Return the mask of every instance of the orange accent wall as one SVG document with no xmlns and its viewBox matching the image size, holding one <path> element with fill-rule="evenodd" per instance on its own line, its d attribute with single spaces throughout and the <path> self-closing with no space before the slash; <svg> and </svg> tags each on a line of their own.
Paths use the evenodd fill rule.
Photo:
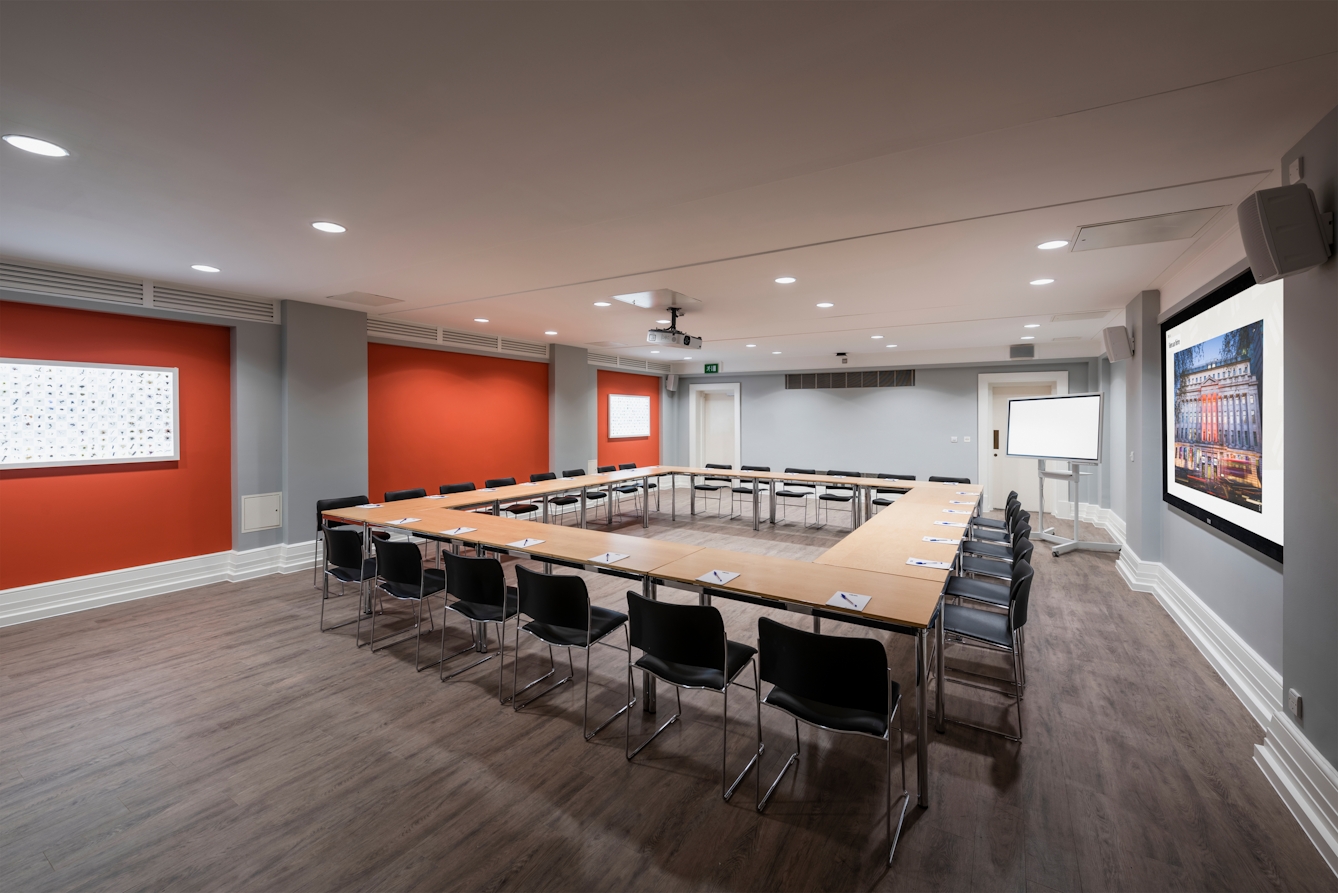
<svg viewBox="0 0 1338 893">
<path fill-rule="evenodd" d="M 441 484 L 471 480 L 481 488 L 486 478 L 512 477 L 527 482 L 530 474 L 549 471 L 548 364 L 433 350 L 368 343 L 368 447 L 370 496 L 379 502 L 385 491 L 423 487 L 433 494 Z"/>
<path fill-rule="evenodd" d="M 639 466 L 659 465 L 660 461 L 660 390 L 662 386 L 660 377 L 610 371 L 598 370 L 597 377 L 598 408 L 597 455 L 599 465 L 635 463 Z M 651 433 L 649 437 L 637 438 L 621 438 L 614 440 L 609 439 L 608 394 L 649 396 L 651 409 Z"/>
<path fill-rule="evenodd" d="M 230 330 L 224 327 L 0 301 L 0 357 L 178 367 L 180 460 L 174 462 L 0 470 L 0 589 L 228 550 L 232 547 L 231 488 Z"/>
</svg>

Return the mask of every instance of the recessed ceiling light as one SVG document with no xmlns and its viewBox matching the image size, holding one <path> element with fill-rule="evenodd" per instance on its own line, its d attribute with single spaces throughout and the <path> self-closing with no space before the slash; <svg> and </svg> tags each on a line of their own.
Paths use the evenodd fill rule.
<svg viewBox="0 0 1338 893">
<path fill-rule="evenodd" d="M 545 331 L 544 334 L 548 336 L 554 336 L 558 335 L 558 332 L 549 330 L 550 331 Z"/>
<path fill-rule="evenodd" d="M 687 361 L 694 359 L 692 356 L 686 356 L 682 358 Z"/>
<path fill-rule="evenodd" d="M 1040 324 L 1024 324 L 1024 328 L 1032 329 L 1040 327 Z"/>
<path fill-rule="evenodd" d="M 474 318 L 475 323 L 488 323 L 490 319 L 484 318 Z"/>
<path fill-rule="evenodd" d="M 825 309 L 833 307 L 835 305 L 831 302 L 821 302 L 816 304 L 817 307 Z"/>
<path fill-rule="evenodd" d="M 1023 336 L 1022 335 L 1021 340 L 1034 340 L 1034 336 Z"/>
<path fill-rule="evenodd" d="M 772 351 L 773 356 L 774 355 L 778 355 L 782 353 L 781 351 Z"/>
<path fill-rule="evenodd" d="M 346 232 L 346 228 L 336 223 L 325 221 L 318 221 L 311 224 L 313 228 L 326 233 L 341 233 Z"/>
<path fill-rule="evenodd" d="M 791 284 L 797 281 L 795 278 L 790 276 L 783 276 L 775 279 L 775 282 L 779 284 Z"/>
<path fill-rule="evenodd" d="M 210 273 L 218 273 L 222 271 L 220 269 L 210 265 L 200 264 L 191 265 L 191 269 L 201 272 Z"/>
<path fill-rule="evenodd" d="M 658 354 L 661 352 L 658 350 L 651 350 L 650 352 L 653 354 Z"/>
<path fill-rule="evenodd" d="M 594 306 L 599 307 L 607 307 L 611 306 L 611 302 L 601 301 L 594 302 Z"/>
<path fill-rule="evenodd" d="M 1067 240 L 1052 240 L 1041 243 L 1037 247 L 1042 250 L 1051 250 L 1061 248 L 1069 244 Z"/>
<path fill-rule="evenodd" d="M 895 348 L 899 345 L 895 344 L 889 344 L 885 346 L 888 348 Z"/>
<path fill-rule="evenodd" d="M 753 348 L 757 346 L 756 344 L 746 344 L 745 346 L 749 348 Z"/>
<path fill-rule="evenodd" d="M 15 134 L 7 134 L 2 137 L 4 141 L 17 148 L 30 153 L 51 157 L 64 157 L 69 155 L 68 151 L 57 145 L 41 139 Z"/>
<path fill-rule="evenodd" d="M 656 320 L 657 324 L 667 325 L 671 323 L 671 321 L 667 319 Z"/>
<path fill-rule="evenodd" d="M 882 335 L 873 335 L 872 334 L 871 339 L 876 340 L 880 340 L 884 338 L 884 336 Z"/>
<path fill-rule="evenodd" d="M 1052 284 L 1055 280 L 1051 278 L 1041 278 L 1039 279 L 1031 280 L 1029 284 L 1037 286 L 1044 285 Z"/>
</svg>

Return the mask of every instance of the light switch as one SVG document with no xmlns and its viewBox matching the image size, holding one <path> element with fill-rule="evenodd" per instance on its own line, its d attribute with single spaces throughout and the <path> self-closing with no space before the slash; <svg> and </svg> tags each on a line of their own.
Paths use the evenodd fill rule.
<svg viewBox="0 0 1338 893">
<path fill-rule="evenodd" d="M 1129 460 L 1132 464 L 1135 460 L 1134 455 L 1134 451 L 1130 451 L 1129 456 Z"/>
<path fill-rule="evenodd" d="M 950 438 L 950 442 L 955 443 L 959 442 L 958 441 L 958 437 L 956 436 L 951 436 Z"/>
<path fill-rule="evenodd" d="M 970 436 L 966 436 L 963 438 L 964 442 L 969 443 L 971 442 L 971 438 Z"/>
<path fill-rule="evenodd" d="M 1304 161 L 1303 157 L 1299 156 L 1291 162 L 1288 167 L 1288 178 L 1287 185 L 1295 184 L 1301 181 L 1304 176 Z"/>
</svg>

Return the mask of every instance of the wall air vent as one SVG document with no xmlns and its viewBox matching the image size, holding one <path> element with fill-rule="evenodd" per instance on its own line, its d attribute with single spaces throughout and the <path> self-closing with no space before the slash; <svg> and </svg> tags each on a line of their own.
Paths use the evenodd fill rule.
<svg viewBox="0 0 1338 893">
<path fill-rule="evenodd" d="M 1009 346 L 1009 359 L 1033 359 L 1035 356 L 1035 348 L 1034 344 L 1015 344 Z"/>
<path fill-rule="evenodd" d="M 438 329 L 433 326 L 368 316 L 367 321 L 367 335 L 397 340 L 422 341 L 436 343 L 438 339 Z"/>
<path fill-rule="evenodd" d="M 546 343 L 531 342 L 502 337 L 498 339 L 500 352 L 519 354 L 538 359 L 548 359 L 549 349 Z"/>
<path fill-rule="evenodd" d="M 155 284 L 152 289 L 152 301 L 155 308 L 227 318 L 268 323 L 275 323 L 279 321 L 275 302 L 263 299 L 221 295 L 174 288 Z"/>
<path fill-rule="evenodd" d="M 0 287 L 27 292 L 65 296 L 140 306 L 144 306 L 145 286 L 143 279 L 125 279 L 94 275 L 9 262 L 0 262 Z"/>
<path fill-rule="evenodd" d="M 656 374 L 668 374 L 673 370 L 669 364 L 658 362 L 588 351 L 587 360 L 589 365 L 625 369 L 648 372 Z"/>
<path fill-rule="evenodd" d="M 441 343 L 449 345 L 483 350 L 498 351 L 498 340 L 497 336 L 471 332 L 465 332 L 441 329 Z"/>
<path fill-rule="evenodd" d="M 915 369 L 904 370 L 871 370 L 844 372 L 798 373 L 785 375 L 785 389 L 838 389 L 863 388 L 914 387 L 915 383 Z"/>
</svg>

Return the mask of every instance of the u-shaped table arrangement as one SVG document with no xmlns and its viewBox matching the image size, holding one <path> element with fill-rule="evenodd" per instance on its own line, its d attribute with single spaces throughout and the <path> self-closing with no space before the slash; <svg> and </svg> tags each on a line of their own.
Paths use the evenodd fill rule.
<svg viewBox="0 0 1338 893">
<path fill-rule="evenodd" d="M 969 535 L 971 518 L 979 512 L 982 489 L 979 485 L 663 466 L 641 468 L 328 511 L 325 517 L 344 523 L 400 531 L 444 543 L 471 546 L 526 559 L 639 581 L 644 594 L 653 598 L 659 585 L 696 592 L 704 603 L 716 596 L 811 615 L 815 630 L 822 619 L 861 625 L 914 637 L 916 650 L 917 750 L 917 803 L 928 807 L 928 681 L 943 678 L 943 625 L 937 622 L 949 574 L 959 565 L 962 541 Z M 640 483 L 642 526 L 649 527 L 650 485 L 655 478 L 670 478 L 671 517 L 676 517 L 676 477 L 688 476 L 690 494 L 697 478 L 711 476 L 755 481 L 752 490 L 754 529 L 759 527 L 760 490 L 767 485 L 772 524 L 775 520 L 776 482 L 854 487 L 852 532 L 812 562 L 689 545 L 587 528 L 586 495 L 590 490 Z M 576 491 L 580 494 L 580 527 L 548 524 L 548 497 Z M 499 517 L 501 505 L 520 501 L 541 503 L 542 522 Z M 901 489 L 905 494 L 875 515 L 871 512 L 873 490 Z M 943 685 L 936 685 L 936 729 L 944 729 Z M 839 594 L 868 596 L 862 610 Z M 644 708 L 655 711 L 653 686 L 647 685 Z M 461 509 L 492 506 L 491 515 Z"/>
</svg>

